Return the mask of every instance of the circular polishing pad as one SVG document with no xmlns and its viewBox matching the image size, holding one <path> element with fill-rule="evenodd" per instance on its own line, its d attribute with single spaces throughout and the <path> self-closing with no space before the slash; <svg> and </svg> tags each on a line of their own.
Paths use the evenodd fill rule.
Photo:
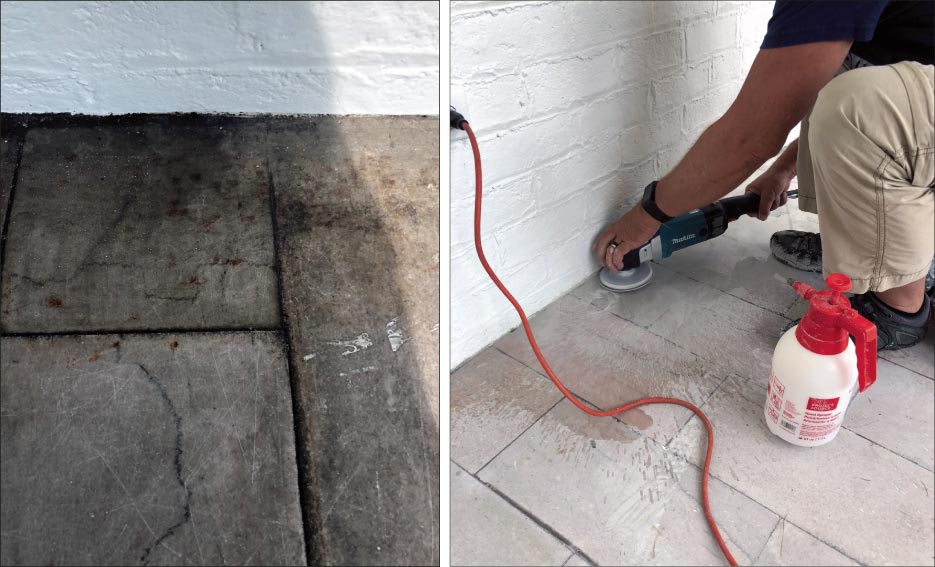
<svg viewBox="0 0 935 567">
<path fill-rule="evenodd" d="M 606 289 L 617 292 L 627 292 L 636 290 L 641 288 L 648 284 L 652 278 L 653 272 L 651 265 L 648 263 L 643 263 L 637 268 L 628 270 L 614 271 L 608 270 L 606 267 L 601 269 L 599 277 L 601 285 Z"/>
</svg>

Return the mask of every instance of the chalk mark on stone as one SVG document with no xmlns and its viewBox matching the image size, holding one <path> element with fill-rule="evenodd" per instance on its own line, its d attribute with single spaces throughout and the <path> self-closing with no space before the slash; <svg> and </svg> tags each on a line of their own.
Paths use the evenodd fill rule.
<svg viewBox="0 0 935 567">
<path fill-rule="evenodd" d="M 388 341 L 393 352 L 397 352 L 408 339 L 404 338 L 401 330 L 398 325 L 398 316 L 386 324 L 386 332 Z"/>
<path fill-rule="evenodd" d="M 325 341 L 325 344 L 342 347 L 346 349 L 341 355 L 344 356 L 365 350 L 373 344 L 368 334 L 366 333 L 361 333 L 356 338 L 340 340 Z"/>
<path fill-rule="evenodd" d="M 376 371 L 379 368 L 375 366 L 367 366 L 358 369 L 354 369 L 347 372 L 340 372 L 338 376 L 345 377 L 352 375 L 362 374 Z"/>
</svg>

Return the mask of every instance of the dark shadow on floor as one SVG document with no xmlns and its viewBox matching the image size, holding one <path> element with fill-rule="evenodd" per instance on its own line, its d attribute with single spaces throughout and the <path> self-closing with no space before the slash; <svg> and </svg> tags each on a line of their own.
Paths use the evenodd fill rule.
<svg viewBox="0 0 935 567">
<path fill-rule="evenodd" d="M 339 564 L 413 564 L 438 562 L 439 480 L 438 412 L 438 334 L 438 203 L 437 118 L 386 117 L 324 118 L 274 120 L 270 121 L 270 167 L 275 188 L 279 246 L 284 286 L 284 311 L 293 346 L 291 355 L 307 420 L 302 430 L 308 439 L 308 498 L 317 521 L 315 545 L 325 562 Z"/>
</svg>

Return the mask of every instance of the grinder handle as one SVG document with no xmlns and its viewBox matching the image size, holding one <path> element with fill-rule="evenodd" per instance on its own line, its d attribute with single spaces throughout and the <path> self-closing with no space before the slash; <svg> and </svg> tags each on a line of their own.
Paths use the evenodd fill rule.
<svg viewBox="0 0 935 567">
<path fill-rule="evenodd" d="M 639 253 L 641 248 L 646 245 L 642 245 L 628 252 L 624 255 L 622 260 L 623 264 L 622 270 L 627 270 L 636 268 L 640 266 L 641 262 Z"/>
<path fill-rule="evenodd" d="M 741 196 L 731 197 L 722 199 L 717 202 L 721 206 L 724 211 L 726 219 L 729 222 L 737 219 L 744 215 L 758 212 L 759 209 L 760 195 L 755 193 L 748 193 Z"/>
</svg>

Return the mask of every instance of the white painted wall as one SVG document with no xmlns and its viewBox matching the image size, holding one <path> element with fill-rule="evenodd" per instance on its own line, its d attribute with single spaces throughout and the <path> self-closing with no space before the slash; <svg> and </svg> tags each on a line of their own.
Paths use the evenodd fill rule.
<svg viewBox="0 0 935 567">
<path fill-rule="evenodd" d="M 484 247 L 493 267 L 531 315 L 594 274 L 599 267 L 589 251 L 595 235 L 640 197 L 645 184 L 668 173 L 703 130 L 725 111 L 734 98 L 763 38 L 773 2 L 510 2 L 453 2 L 451 9 L 451 82 L 464 86 L 469 120 L 479 139 L 485 170 Z M 451 142 L 451 337 L 451 363 L 453 368 L 520 323 L 516 314 L 488 279 L 475 256 L 472 243 L 473 163 L 466 140 Z"/>
<path fill-rule="evenodd" d="M 98 114 L 145 112 L 209 112 L 371 114 L 436 114 L 438 110 L 439 19 L 437 2 L 33 2 L 3 1 L 2 11 L 2 85 L 0 106 L 4 112 L 68 112 Z"/>
</svg>

